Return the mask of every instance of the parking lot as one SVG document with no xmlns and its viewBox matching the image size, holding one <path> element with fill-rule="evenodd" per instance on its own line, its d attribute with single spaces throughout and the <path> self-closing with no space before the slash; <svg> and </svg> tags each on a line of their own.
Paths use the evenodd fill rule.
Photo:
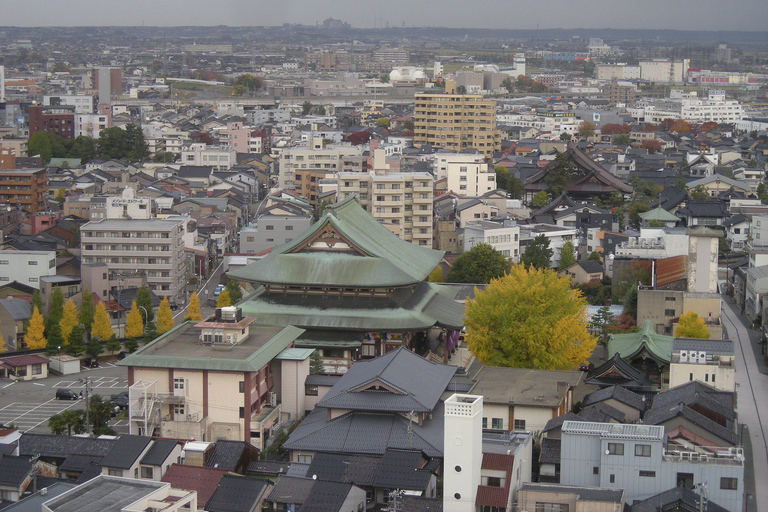
<svg viewBox="0 0 768 512">
<path fill-rule="evenodd" d="M 85 379 L 89 378 L 91 394 L 107 397 L 127 390 L 128 383 L 126 368 L 117 367 L 112 363 L 102 363 L 100 368 L 83 368 L 79 374 L 51 376 L 45 379 L 21 382 L 15 382 L 9 379 L 0 379 L 0 423 L 6 426 L 12 425 L 24 431 L 39 433 L 50 433 L 47 423 L 50 417 L 69 409 L 85 410 L 84 400 L 67 401 L 55 399 L 56 389 L 65 388 L 78 393 L 85 390 Z M 110 426 L 118 433 L 128 433 L 129 426 L 124 414 L 110 421 Z"/>
</svg>

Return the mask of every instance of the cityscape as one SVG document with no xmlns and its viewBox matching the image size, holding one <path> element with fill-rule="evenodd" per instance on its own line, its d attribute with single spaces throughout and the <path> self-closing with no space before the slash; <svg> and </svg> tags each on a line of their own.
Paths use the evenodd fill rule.
<svg viewBox="0 0 768 512">
<path fill-rule="evenodd" d="M 756 2 L 683 13 L 681 5 L 628 7 L 622 18 L 589 2 L 583 8 L 553 0 L 549 17 L 540 6 L 519 6 L 511 21 L 492 18 L 507 6 L 445 3 L 438 11 L 419 2 L 372 13 L 346 4 L 253 7 L 233 0 L 215 9 L 197 4 L 116 6 L 110 15 L 87 0 L 77 0 L 71 9 L 31 13 L 8 4 L 0 38 L 0 508 L 7 511 L 181 512 L 768 512 L 768 444 L 762 419 L 768 410 L 768 45 Z"/>
</svg>

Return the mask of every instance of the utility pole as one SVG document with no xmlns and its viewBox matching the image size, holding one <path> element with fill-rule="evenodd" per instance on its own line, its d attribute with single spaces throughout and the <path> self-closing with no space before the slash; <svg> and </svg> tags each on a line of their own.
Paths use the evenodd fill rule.
<svg viewBox="0 0 768 512">
<path fill-rule="evenodd" d="M 403 512 L 401 498 L 402 500 L 403 490 L 396 489 L 389 492 L 388 512 Z"/>
<path fill-rule="evenodd" d="M 85 383 L 85 407 L 86 405 L 85 414 L 86 427 L 89 437 L 92 433 L 92 429 L 90 419 L 90 377 L 86 377 L 80 381 Z"/>
</svg>

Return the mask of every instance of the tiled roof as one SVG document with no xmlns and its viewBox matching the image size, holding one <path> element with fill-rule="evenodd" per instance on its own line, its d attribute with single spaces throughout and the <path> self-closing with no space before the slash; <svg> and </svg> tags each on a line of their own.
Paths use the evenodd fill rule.
<svg viewBox="0 0 768 512">
<path fill-rule="evenodd" d="M 403 510 L 409 512 L 443 512 L 443 503 L 441 498 L 427 498 L 404 495 L 402 498 L 402 502 Z"/>
<path fill-rule="evenodd" d="M 282 475 L 277 478 L 273 489 L 266 500 L 277 503 L 288 504 L 302 505 L 308 497 L 313 485 L 315 481 L 309 478 L 304 478 Z"/>
<path fill-rule="evenodd" d="M 242 441 L 221 440 L 217 441 L 205 464 L 206 467 L 225 469 L 229 471 L 236 471 L 241 460 L 245 456 L 252 450 L 251 458 L 255 458 L 258 456 L 252 446 Z"/>
<path fill-rule="evenodd" d="M 268 487 L 271 486 L 271 482 L 267 480 L 230 475 L 224 475 L 221 479 L 217 488 L 213 495 L 208 502 L 205 508 L 206 512 L 251 512 Z"/>
<path fill-rule="evenodd" d="M 0 485 L 16 488 L 18 489 L 32 470 L 35 464 L 27 457 L 18 457 L 7 455 L 3 455 L 0 459 Z"/>
<path fill-rule="evenodd" d="M 132 435 L 121 435 L 112 448 L 104 457 L 99 464 L 103 467 L 129 469 L 152 441 L 151 437 Z"/>
<path fill-rule="evenodd" d="M 509 489 L 505 487 L 496 487 L 479 485 L 477 489 L 477 493 L 475 501 L 475 505 L 483 507 L 491 507 L 506 508 L 509 494 Z"/>
<path fill-rule="evenodd" d="M 19 440 L 19 454 L 23 456 L 31 456 L 38 455 L 45 458 L 57 458 L 66 459 L 69 455 L 75 454 L 105 456 L 116 442 L 112 439 L 97 439 L 67 436 L 62 436 L 42 434 L 24 433 Z"/>
<path fill-rule="evenodd" d="M 340 510 L 352 488 L 351 484 L 316 480 L 314 483 L 308 497 L 301 508 L 301 512 L 337 512 Z"/>
<path fill-rule="evenodd" d="M 355 484 L 361 486 L 372 486 L 380 466 L 381 459 L 377 456 L 356 455 L 337 453 L 318 452 L 314 456 L 306 474 L 314 476 L 321 480 Z"/>
<path fill-rule="evenodd" d="M 629 507 L 630 512 L 656 512 L 660 510 L 700 510 L 700 495 L 694 491 L 683 486 L 679 486 L 663 492 L 644 500 L 634 504 Z M 707 512 L 727 512 L 727 509 L 708 499 L 706 505 Z"/>
<path fill-rule="evenodd" d="M 45 357 L 33 354 L 26 355 L 2 358 L 0 361 L 5 365 L 12 367 L 18 367 L 35 364 L 46 364 L 50 361 Z"/>
<path fill-rule="evenodd" d="M 61 471 L 74 472 L 79 472 L 81 473 L 87 469 L 93 464 L 98 464 L 103 457 L 100 456 L 72 454 L 66 458 L 59 468 Z"/>
<path fill-rule="evenodd" d="M 582 403 L 585 407 L 594 404 L 610 399 L 614 399 L 639 411 L 644 411 L 646 408 L 646 403 L 643 396 L 628 390 L 618 385 L 614 385 L 596 391 L 585 396 Z"/>
<path fill-rule="evenodd" d="M 379 488 L 383 488 L 426 491 L 432 476 L 431 472 L 420 468 L 421 463 L 424 456 L 421 451 L 387 449 L 379 464 L 378 471 L 373 486 Z"/>
<path fill-rule="evenodd" d="M 546 438 L 542 438 L 541 443 L 541 450 L 539 459 L 539 463 L 543 464 L 547 463 L 552 464 L 559 464 L 561 459 L 560 457 L 561 449 L 561 439 Z"/>
<path fill-rule="evenodd" d="M 156 466 L 162 465 L 179 443 L 178 441 L 167 439 L 156 439 L 150 448 L 141 460 L 141 464 Z"/>
<path fill-rule="evenodd" d="M 221 479 L 228 471 L 220 469 L 173 464 L 163 476 L 162 481 L 171 484 L 173 488 L 188 490 L 193 490 L 197 491 L 198 497 L 198 503 L 201 508 L 206 506 L 213 494 L 216 490 Z"/>
</svg>

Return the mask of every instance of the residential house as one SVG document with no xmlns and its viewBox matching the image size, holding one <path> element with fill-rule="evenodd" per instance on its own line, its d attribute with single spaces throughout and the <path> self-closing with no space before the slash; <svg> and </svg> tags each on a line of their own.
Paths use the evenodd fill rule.
<svg viewBox="0 0 768 512">
<path fill-rule="evenodd" d="M 580 261 L 558 272 L 558 275 L 562 277 L 569 276 L 573 285 L 579 285 L 588 283 L 591 281 L 602 280 L 604 275 L 603 265 L 599 262 L 594 260 L 587 260 L 583 261 Z"/>
<path fill-rule="evenodd" d="M 48 359 L 43 356 L 35 354 L 25 354 L 25 355 L 0 358 L 0 375 L 21 380 L 34 380 L 48 378 Z"/>
<path fill-rule="evenodd" d="M 685 225 L 691 228 L 701 226 L 722 226 L 725 220 L 729 215 L 725 203 L 718 200 L 703 201 L 689 200 L 686 206 L 677 210 L 676 215 L 684 221 Z"/>
<path fill-rule="evenodd" d="M 100 462 L 103 475 L 139 479 L 140 460 L 148 453 L 153 441 L 150 437 L 131 435 L 121 435 Z M 148 471 L 142 469 L 142 478 L 148 478 L 151 476 Z"/>
<path fill-rule="evenodd" d="M 735 252 L 740 252 L 744 250 L 748 239 L 750 235 L 750 230 L 751 218 L 745 215 L 740 213 L 727 218 L 722 224 L 725 230 L 725 238 L 731 250 Z"/>
<path fill-rule="evenodd" d="M 269 480 L 252 478 L 226 474 L 220 479 L 217 487 L 204 509 L 208 512 L 258 512 L 263 510 L 264 501 L 274 486 Z"/>
<path fill-rule="evenodd" d="M 197 502 L 200 509 L 206 510 L 207 505 L 216 491 L 222 478 L 227 474 L 227 470 L 178 464 L 172 464 L 160 482 L 156 482 L 147 480 L 137 480 L 142 483 L 169 484 L 172 488 L 184 489 L 196 494 Z"/>
<path fill-rule="evenodd" d="M 626 422 L 635 422 L 641 418 L 647 407 L 645 396 L 633 392 L 618 385 L 613 385 L 593 392 L 585 396 L 582 401 L 582 405 L 586 408 L 598 404 L 606 405 L 622 413 Z"/>
<path fill-rule="evenodd" d="M 32 309 L 30 302 L 24 299 L 19 299 L 9 296 L 8 298 L 0 299 L 0 334 L 5 343 L 7 349 L 15 349 L 21 347 L 24 338 L 26 322 L 31 318 Z"/>
</svg>

